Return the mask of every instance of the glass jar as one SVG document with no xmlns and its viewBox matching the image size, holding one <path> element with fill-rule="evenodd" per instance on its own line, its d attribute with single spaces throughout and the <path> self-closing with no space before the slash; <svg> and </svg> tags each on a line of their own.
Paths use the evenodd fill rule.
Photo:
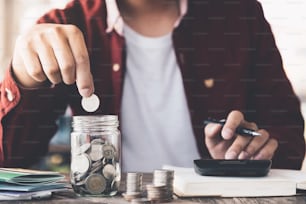
<svg viewBox="0 0 306 204">
<path fill-rule="evenodd" d="M 70 178 L 72 187 L 77 195 L 84 196 L 114 196 L 118 191 L 121 178 L 121 135 L 118 129 L 119 124 L 118 117 L 114 115 L 100 115 L 98 116 L 73 116 L 72 121 L 71 144 L 71 153 Z"/>
</svg>

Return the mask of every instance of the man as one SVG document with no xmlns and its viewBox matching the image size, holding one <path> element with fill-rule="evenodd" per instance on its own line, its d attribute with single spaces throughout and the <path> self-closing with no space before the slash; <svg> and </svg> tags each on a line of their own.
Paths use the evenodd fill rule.
<svg viewBox="0 0 306 204">
<path fill-rule="evenodd" d="M 209 0 L 205 1 L 167 0 L 127 0 L 119 1 L 107 0 L 89 1 L 72 1 L 65 10 L 53 10 L 41 18 L 35 26 L 17 40 L 12 64 L 1 86 L 2 128 L 2 139 L 1 160 L 3 166 L 28 166 L 46 152 L 48 143 L 56 128 L 53 121 L 70 105 L 75 115 L 87 114 L 80 108 L 80 99 L 95 93 L 101 98 L 101 106 L 95 114 L 119 114 L 120 118 L 123 144 L 122 150 L 123 170 L 128 171 L 138 170 L 150 171 L 166 163 L 181 166 L 191 166 L 193 158 L 208 157 L 216 159 L 273 159 L 273 167 L 299 169 L 304 158 L 305 146 L 303 135 L 303 120 L 299 110 L 299 103 L 282 68 L 282 62 L 269 25 L 264 18 L 260 4 L 253 0 L 244 0 L 233 2 Z M 259 137 L 247 137 L 234 133 L 238 126 L 254 129 L 262 135 Z M 203 130 L 202 121 L 208 117 L 228 118 L 224 126 L 210 124 Z"/>
</svg>

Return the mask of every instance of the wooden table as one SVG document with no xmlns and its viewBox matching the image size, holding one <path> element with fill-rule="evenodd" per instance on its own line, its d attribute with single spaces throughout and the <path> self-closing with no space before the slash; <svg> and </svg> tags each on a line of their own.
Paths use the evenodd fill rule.
<svg viewBox="0 0 306 204">
<path fill-rule="evenodd" d="M 198 203 L 207 204 L 306 204 L 306 196 L 292 196 L 288 197 L 275 197 L 253 198 L 187 198 L 180 199 L 175 197 L 173 201 L 167 203 L 174 204 L 194 204 Z M 77 197 L 71 192 L 54 195 L 52 199 L 36 201 L 29 201 L 26 203 L 43 203 L 58 204 L 62 203 L 69 204 L 71 203 L 76 204 L 97 203 L 102 204 L 129 204 L 129 202 L 124 200 L 121 196 L 117 196 L 108 198 L 80 197 Z"/>
<path fill-rule="evenodd" d="M 197 203 L 208 204 L 306 204 L 306 194 L 302 194 L 295 196 L 278 197 L 244 198 L 223 198 L 213 197 L 179 198 L 175 196 L 174 197 L 173 201 L 167 203 L 176 204 L 193 204 Z M 29 204 L 32 203 L 61 204 L 71 204 L 69 203 L 78 204 L 94 203 L 105 204 L 127 204 L 131 203 L 125 200 L 124 200 L 120 193 L 116 196 L 112 197 L 79 197 L 74 194 L 72 190 L 68 191 L 54 194 L 51 199 L 31 201 L 24 201 Z M 143 179 L 143 184 L 151 183 L 152 179 L 152 174 L 144 174 Z M 124 192 L 125 186 L 125 180 L 124 175 L 120 187 L 120 192 Z M 7 203 L 21 203 L 21 201 L 11 201 Z"/>
</svg>

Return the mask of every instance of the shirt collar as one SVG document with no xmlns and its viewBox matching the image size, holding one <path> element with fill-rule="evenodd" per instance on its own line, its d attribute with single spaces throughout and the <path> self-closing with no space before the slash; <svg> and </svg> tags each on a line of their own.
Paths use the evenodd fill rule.
<svg viewBox="0 0 306 204">
<path fill-rule="evenodd" d="M 118 34 L 123 35 L 123 27 L 124 23 L 119 11 L 116 0 L 106 0 L 107 18 L 107 27 L 106 32 L 108 33 L 112 31 L 114 29 Z M 186 14 L 187 10 L 187 1 L 189 0 L 180 0 L 180 16 L 176 22 L 175 21 L 174 27 L 177 27 L 179 24 L 183 16 Z"/>
</svg>

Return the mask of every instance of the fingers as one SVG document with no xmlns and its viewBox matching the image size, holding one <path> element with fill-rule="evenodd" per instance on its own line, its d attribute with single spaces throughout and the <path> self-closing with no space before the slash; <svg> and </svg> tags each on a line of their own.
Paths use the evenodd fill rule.
<svg viewBox="0 0 306 204">
<path fill-rule="evenodd" d="M 218 137 L 220 131 L 222 127 L 220 124 L 210 124 L 206 125 L 204 130 L 205 134 L 205 140 L 206 146 L 210 149 L 216 146 L 222 139 L 221 137 Z"/>
<path fill-rule="evenodd" d="M 278 144 L 276 140 L 272 138 L 269 137 L 269 133 L 264 130 L 260 130 L 257 132 L 261 133 L 261 136 L 255 137 L 238 136 L 237 138 L 228 149 L 228 150 L 225 155 L 225 159 L 272 159 L 273 156 L 278 146 Z M 243 137 L 244 138 L 249 138 L 248 142 L 247 143 L 247 139 L 239 139 Z"/>
<path fill-rule="evenodd" d="M 253 138 L 249 136 L 244 136 L 238 135 L 235 132 L 238 127 L 244 127 L 256 130 L 258 126 L 254 123 L 250 123 L 244 120 L 244 117 L 242 113 L 238 111 L 232 111 L 228 116 L 221 133 L 224 139 L 228 140 L 232 138 L 236 135 L 237 135 L 237 136 L 232 144 L 226 152 L 225 155 L 225 159 L 230 159 L 245 158 L 249 157 L 249 152 L 243 150 L 247 147 L 251 144 L 251 145 L 250 149 L 254 148 L 255 144 L 255 149 L 257 149 L 259 144 L 264 144 L 267 139 L 267 137 L 263 137 L 259 138 L 259 137 L 255 140 L 261 141 L 261 143 L 259 142 L 255 143 L 251 142 L 254 138 Z"/>
<path fill-rule="evenodd" d="M 35 88 L 38 84 L 48 80 L 53 84 L 57 84 L 63 82 L 68 85 L 76 82 L 78 88 L 81 95 L 87 97 L 91 95 L 94 89 L 93 80 L 90 70 L 89 58 L 84 38 L 82 33 L 76 26 L 70 25 L 44 24 L 40 24 L 35 26 L 25 35 L 19 38 L 16 43 L 13 60 L 13 71 L 19 83 L 27 87 Z"/>
<path fill-rule="evenodd" d="M 46 77 L 43 72 L 38 55 L 34 48 L 33 48 L 31 43 L 20 36 L 16 39 L 16 43 L 13 56 L 12 65 L 12 71 L 14 75 L 15 79 L 21 86 L 26 87 L 38 87 L 42 82 L 46 80 Z"/>
<path fill-rule="evenodd" d="M 244 118 L 242 113 L 238 111 L 232 111 L 228 116 L 226 122 L 223 127 L 219 124 L 210 124 L 206 125 L 205 129 L 205 133 L 206 145 L 210 147 L 214 146 L 215 145 L 220 141 L 222 140 L 219 133 L 222 127 L 221 135 L 225 140 L 229 140 L 231 139 L 236 135 L 235 130 L 244 122 Z"/>
<path fill-rule="evenodd" d="M 17 64 L 15 59 L 14 68 L 15 67 L 20 67 L 25 66 L 27 76 L 31 77 L 34 80 L 38 82 L 42 82 L 46 80 L 47 78 L 44 73 L 42 67 L 40 63 L 39 57 L 35 51 L 31 46 L 24 50 L 26 51 L 20 52 L 21 59 Z M 14 56 L 16 55 L 15 53 Z"/>
<path fill-rule="evenodd" d="M 255 155 L 258 151 L 260 149 L 267 143 L 269 139 L 269 135 L 267 131 L 263 130 L 259 130 L 256 132 L 258 132 L 262 135 L 258 137 L 254 137 L 251 141 L 246 147 L 247 148 L 241 149 L 243 150 L 241 154 L 239 155 L 239 159 L 249 159 Z"/>
<path fill-rule="evenodd" d="M 53 49 L 46 38 L 46 36 L 42 35 L 37 39 L 38 43 L 34 45 L 36 46 L 37 54 L 39 58 L 43 72 L 51 83 L 56 84 L 61 83 L 62 79 L 59 66 L 56 58 L 54 54 Z"/>
<path fill-rule="evenodd" d="M 71 38 L 68 38 L 69 44 L 75 61 L 76 73 L 76 81 L 78 89 L 81 95 L 87 97 L 91 95 L 93 93 L 94 89 L 92 76 L 90 70 L 90 65 L 87 50 L 83 36 L 76 27 L 72 26 L 67 28 L 67 31 L 75 37 Z"/>
<path fill-rule="evenodd" d="M 238 158 L 238 154 L 239 156 L 245 148 L 247 146 L 251 139 L 251 137 L 241 136 L 237 136 L 237 137 L 227 151 L 225 155 L 225 159 L 236 159 Z"/>
<path fill-rule="evenodd" d="M 237 128 L 237 127 L 241 125 L 242 121 L 244 121 L 244 117 L 242 113 L 238 111 L 232 111 L 228 116 L 221 133 L 222 137 L 227 140 L 232 138 L 236 134 L 235 131 Z"/>
<path fill-rule="evenodd" d="M 69 85 L 75 83 L 76 78 L 75 69 L 75 61 L 73 56 L 72 51 L 69 45 L 68 39 L 64 36 L 66 36 L 61 29 L 56 29 L 55 31 L 51 30 L 49 34 L 52 39 L 52 45 L 55 57 L 56 57 L 58 64 L 59 65 L 62 78 L 62 80 L 64 83 Z"/>
<path fill-rule="evenodd" d="M 272 158 L 274 154 L 274 153 L 278 147 L 278 142 L 274 139 L 269 139 L 269 140 L 265 146 L 261 149 L 259 151 L 253 158 L 257 160 L 264 159 L 272 159 Z"/>
<path fill-rule="evenodd" d="M 269 133 L 265 130 L 259 130 L 255 123 L 245 121 L 242 113 L 238 111 L 232 111 L 228 116 L 226 121 L 222 128 L 221 124 L 208 124 L 205 128 L 205 142 L 208 149 L 213 158 L 218 159 L 271 159 L 278 146 L 276 139 L 271 139 Z M 235 132 L 238 127 L 244 127 L 249 129 L 256 130 L 262 135 L 259 136 L 250 136 L 240 135 Z"/>
<path fill-rule="evenodd" d="M 231 140 L 225 140 L 221 137 L 220 133 L 222 126 L 219 124 L 207 124 L 205 128 L 205 143 L 209 151 L 211 156 L 216 159 L 224 159 L 224 155 L 226 150 L 228 149 L 232 142 Z"/>
<path fill-rule="evenodd" d="M 225 155 L 225 159 L 249 159 L 260 149 L 265 145 L 269 138 L 269 134 L 264 130 L 260 130 L 262 131 L 257 131 L 261 133 L 261 136 L 256 137 L 246 136 L 238 136 L 229 148 Z"/>
</svg>

